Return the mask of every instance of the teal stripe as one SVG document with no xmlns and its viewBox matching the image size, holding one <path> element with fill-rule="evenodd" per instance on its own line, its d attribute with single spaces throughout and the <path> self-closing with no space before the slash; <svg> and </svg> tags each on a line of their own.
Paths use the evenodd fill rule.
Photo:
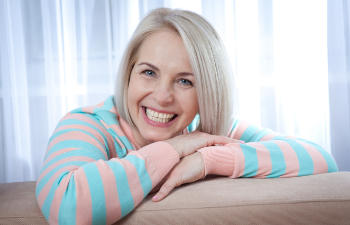
<svg viewBox="0 0 350 225">
<path fill-rule="evenodd" d="M 115 140 L 117 139 L 121 141 L 120 136 L 117 135 L 114 130 L 109 128 L 108 130 L 110 134 L 111 133 L 114 138 L 113 139 L 116 151 L 117 154 L 119 158 L 122 158 L 126 156 L 127 154 L 127 149 L 126 151 L 125 145 L 122 141 L 122 143 L 124 146 L 120 146 L 120 144 Z"/>
<path fill-rule="evenodd" d="M 268 178 L 279 177 L 284 174 L 286 173 L 286 165 L 284 156 L 282 151 L 278 145 L 272 142 L 261 142 L 269 151 L 272 164 L 272 168 L 271 173 L 267 176 Z"/>
<path fill-rule="evenodd" d="M 115 97 L 111 96 L 107 98 L 104 102 L 102 107 L 96 108 L 94 112 L 95 112 L 95 113 L 103 110 L 107 111 L 109 111 L 113 108 L 111 107 L 114 107 L 114 98 Z"/>
<path fill-rule="evenodd" d="M 234 120 L 234 122 L 231 129 L 229 133 L 229 136 L 232 134 L 238 123 L 238 120 Z"/>
<path fill-rule="evenodd" d="M 105 100 L 103 105 L 102 108 L 104 110 L 110 111 L 112 108 L 113 106 L 114 108 L 113 96 L 108 97 L 106 100 Z"/>
<path fill-rule="evenodd" d="M 74 173 L 71 177 L 65 193 L 62 198 L 62 199 L 59 210 L 58 218 L 58 222 L 60 225 L 63 224 L 72 225 L 76 224 L 76 196 L 76 186 L 74 177 Z"/>
<path fill-rule="evenodd" d="M 104 140 L 104 144 L 106 147 L 107 149 L 107 143 L 108 143 L 107 139 L 103 133 L 99 128 L 86 122 L 75 119 L 68 119 L 61 121 L 57 127 L 59 127 L 65 125 L 81 125 L 89 127 L 97 131 L 103 139 Z M 50 137 L 49 142 L 53 139 L 59 135 L 55 134 L 59 132 L 56 132 Z M 92 119 L 97 123 L 101 125 L 102 129 L 107 130 L 103 128 L 102 124 L 98 123 L 100 122 L 96 120 L 90 116 L 85 116 Z M 94 136 L 96 135 L 91 135 Z"/>
<path fill-rule="evenodd" d="M 58 142 L 57 144 L 53 145 L 51 149 L 48 151 L 47 155 L 46 159 L 47 158 L 53 153 L 65 148 L 75 148 L 82 149 L 86 150 L 86 154 L 85 152 L 84 155 L 89 153 L 89 155 L 91 154 L 92 156 L 96 155 L 97 157 L 102 159 L 107 160 L 107 159 L 100 149 L 99 149 L 94 145 L 84 141 L 80 140 L 66 140 L 64 141 Z"/>
<path fill-rule="evenodd" d="M 191 123 L 187 126 L 187 130 L 189 133 L 194 132 L 197 128 L 200 122 L 200 115 L 197 113 Z"/>
<path fill-rule="evenodd" d="M 270 133 L 271 131 L 267 129 L 263 129 L 261 130 L 254 135 L 251 139 L 252 142 L 256 142 L 260 141 L 263 137 Z"/>
<path fill-rule="evenodd" d="M 53 137 L 55 138 L 69 132 L 76 131 L 86 134 L 95 140 L 100 144 L 100 148 L 101 147 L 104 149 L 108 148 L 106 144 L 106 141 L 105 143 L 101 143 L 96 137 L 96 135 L 92 134 L 85 130 L 73 128 L 69 129 L 67 129 L 59 131 L 54 133 Z M 50 140 L 49 143 L 50 146 L 50 142 L 53 140 Z M 107 153 L 108 153 L 108 151 L 104 151 Z M 45 159 L 49 156 L 47 155 Z M 78 138 L 77 140 L 79 140 Z"/>
<path fill-rule="evenodd" d="M 107 164 L 109 165 L 113 172 L 116 180 L 117 188 L 118 195 L 121 209 L 121 216 L 123 217 L 133 210 L 134 206 L 134 201 L 131 194 L 129 185 L 126 173 L 124 168 L 119 162 L 115 161 L 108 161 Z"/>
<path fill-rule="evenodd" d="M 241 140 L 243 140 L 245 142 L 250 142 L 253 135 L 257 132 L 257 128 L 253 126 L 249 126 L 243 133 L 240 139 Z"/>
<path fill-rule="evenodd" d="M 97 165 L 94 163 L 89 163 L 91 164 L 86 164 L 83 168 L 86 175 L 91 195 L 92 213 L 92 224 L 106 224 L 106 209 L 105 196 L 103 184 Z"/>
<path fill-rule="evenodd" d="M 101 109 L 95 109 L 95 111 L 94 111 L 99 118 L 100 116 L 101 120 L 102 120 L 108 125 L 112 125 L 114 124 L 119 125 L 119 122 L 116 117 L 116 114 L 113 113 L 108 111 L 101 111 Z"/>
<path fill-rule="evenodd" d="M 256 150 L 254 147 L 249 146 L 245 144 L 240 144 L 240 146 L 244 155 L 244 172 L 243 177 L 252 177 L 256 175 L 258 170 L 258 160 Z"/>
<path fill-rule="evenodd" d="M 87 162 L 76 161 L 73 161 L 69 162 L 61 164 L 53 169 L 44 176 L 37 185 L 36 190 L 36 196 L 37 198 L 39 194 L 46 184 L 55 173 L 59 170 L 64 167 L 73 165 L 78 166 L 80 166 L 86 163 Z M 63 171 L 62 173 L 64 173 Z"/>
<path fill-rule="evenodd" d="M 317 149 L 322 155 L 326 162 L 328 166 L 328 172 L 335 172 L 339 171 L 339 170 L 336 163 L 334 159 L 331 155 L 330 153 L 329 153 L 325 150 L 319 145 L 310 141 L 304 139 L 298 138 L 297 140 L 305 142 L 311 145 Z"/>
<path fill-rule="evenodd" d="M 55 179 L 52 186 L 51 186 L 48 194 L 43 204 L 42 211 L 43 214 L 47 220 L 49 219 L 51 206 L 52 206 L 53 199 L 55 195 L 56 189 L 57 189 L 59 185 L 61 180 L 70 172 L 68 171 L 64 171 L 66 172 L 62 172 L 59 177 Z M 70 181 L 71 183 L 71 180 Z"/>
<path fill-rule="evenodd" d="M 287 142 L 292 148 L 295 152 L 297 156 L 299 163 L 299 171 L 298 176 L 312 175 L 314 171 L 314 166 L 312 158 L 310 156 L 304 147 L 295 141 L 295 140 L 282 137 L 275 137 L 274 140 L 281 140 Z"/>
<path fill-rule="evenodd" d="M 125 159 L 132 163 L 136 169 L 138 174 L 139 180 L 140 180 L 144 195 L 145 198 L 151 190 L 152 188 L 152 181 L 148 173 L 147 174 L 146 166 L 144 160 L 134 155 L 128 155 Z"/>
<path fill-rule="evenodd" d="M 133 146 L 132 145 L 129 141 L 127 137 L 123 136 L 119 136 L 119 138 L 126 148 L 126 149 L 130 150 L 134 150 Z"/>
<path fill-rule="evenodd" d="M 86 113 L 82 110 L 83 108 L 84 107 L 80 107 L 75 109 L 71 111 L 69 112 L 71 113 Z"/>
<path fill-rule="evenodd" d="M 73 156 L 82 156 L 87 157 L 92 159 L 97 160 L 101 159 L 100 154 L 96 154 L 96 152 L 94 151 L 88 154 L 86 150 L 76 149 L 78 150 L 72 150 L 68 152 L 63 153 L 55 157 L 51 160 L 46 163 L 42 168 L 40 173 L 44 172 L 48 167 L 62 159 L 69 158 Z"/>
</svg>

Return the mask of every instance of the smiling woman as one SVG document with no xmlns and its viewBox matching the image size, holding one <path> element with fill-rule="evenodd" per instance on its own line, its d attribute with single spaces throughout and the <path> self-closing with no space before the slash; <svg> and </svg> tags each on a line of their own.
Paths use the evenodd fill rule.
<svg viewBox="0 0 350 225">
<path fill-rule="evenodd" d="M 187 11 L 160 8 L 153 11 L 141 21 L 130 41 L 121 63 L 118 75 L 115 96 L 95 106 L 79 108 L 68 113 L 59 123 L 50 140 L 41 174 L 37 181 L 36 192 L 37 201 L 46 219 L 53 224 L 112 224 L 131 212 L 151 191 L 156 192 L 152 201 L 159 201 L 166 197 L 175 187 L 201 179 L 210 174 L 225 176 L 233 178 L 244 177 L 257 177 L 261 178 L 302 176 L 337 171 L 337 167 L 331 155 L 316 144 L 305 140 L 282 136 L 266 129 L 259 129 L 232 117 L 231 73 L 223 46 L 216 32 L 209 23 L 197 14 Z"/>
<path fill-rule="evenodd" d="M 156 32 L 145 39 L 143 43 L 138 50 L 136 63 L 131 72 L 127 99 L 129 112 L 134 126 L 132 130 L 137 143 L 141 146 L 157 141 L 165 140 L 178 135 L 191 123 L 198 111 L 197 95 L 195 86 L 195 80 L 193 75 L 189 58 L 184 45 L 179 35 L 170 29 Z"/>
</svg>

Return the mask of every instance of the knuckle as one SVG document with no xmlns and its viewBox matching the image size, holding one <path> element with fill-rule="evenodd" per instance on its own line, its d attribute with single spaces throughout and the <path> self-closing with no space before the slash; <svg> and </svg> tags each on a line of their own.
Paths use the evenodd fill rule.
<svg viewBox="0 0 350 225">
<path fill-rule="evenodd" d="M 171 190 L 171 188 L 172 190 L 174 185 L 167 183 L 165 183 L 162 187 L 160 191 L 164 193 L 167 193 Z"/>
</svg>

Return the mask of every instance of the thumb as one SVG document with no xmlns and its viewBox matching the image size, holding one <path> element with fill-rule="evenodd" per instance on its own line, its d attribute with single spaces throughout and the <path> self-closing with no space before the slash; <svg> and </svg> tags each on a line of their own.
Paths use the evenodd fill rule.
<svg viewBox="0 0 350 225">
<path fill-rule="evenodd" d="M 240 144 L 244 143 L 244 141 L 230 138 L 225 136 L 212 135 L 211 138 L 212 136 L 211 143 L 212 141 L 211 145 L 215 145 L 218 144 L 223 145 L 233 143 L 242 143 Z"/>
</svg>

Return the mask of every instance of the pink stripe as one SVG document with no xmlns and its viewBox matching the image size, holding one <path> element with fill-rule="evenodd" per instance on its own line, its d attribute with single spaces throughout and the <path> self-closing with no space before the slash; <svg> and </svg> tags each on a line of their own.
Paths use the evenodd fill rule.
<svg viewBox="0 0 350 225">
<path fill-rule="evenodd" d="M 220 175 L 225 176 L 230 176 L 233 174 L 236 161 L 234 147 L 232 144 L 232 149 L 227 146 L 212 146 L 199 149 L 198 151 L 201 152 L 204 161 L 205 171 L 205 175 L 210 174 Z M 234 143 L 238 146 L 240 144 Z"/>
<path fill-rule="evenodd" d="M 100 132 L 102 132 L 105 137 L 107 138 L 108 146 L 108 147 L 110 151 L 111 158 L 116 157 L 116 150 L 114 145 L 113 138 L 111 134 L 107 132 L 106 128 L 103 127 L 90 118 L 84 115 L 80 114 L 72 114 L 66 119 L 76 119 L 81 121 L 86 122 L 98 128 Z"/>
<path fill-rule="evenodd" d="M 57 156 L 62 154 L 68 152 L 76 150 L 79 150 L 79 148 L 63 148 L 65 149 L 61 149 L 57 151 L 56 151 L 48 156 L 45 160 L 44 163 L 44 165 L 50 161 Z"/>
<path fill-rule="evenodd" d="M 234 134 L 236 129 L 237 129 L 237 126 L 234 127 L 234 129 L 232 129 L 234 124 L 231 125 L 233 126 L 231 126 L 229 131 L 227 135 L 228 137 L 233 138 L 234 138 Z"/>
<path fill-rule="evenodd" d="M 113 125 L 109 125 L 108 128 L 110 128 L 114 130 L 118 136 L 125 136 L 124 132 L 121 130 L 121 127 L 115 124 L 111 124 Z"/>
<path fill-rule="evenodd" d="M 108 159 L 107 152 L 106 154 L 105 149 L 103 145 L 95 139 L 88 135 L 82 132 L 78 131 L 70 131 L 59 136 L 52 140 L 52 146 L 62 141 L 71 140 L 79 140 L 87 142 L 93 145 L 98 148 L 103 155 L 104 155 L 105 159 Z M 50 152 L 50 150 L 52 149 L 48 148 L 48 152 Z"/>
<path fill-rule="evenodd" d="M 224 145 L 230 147 L 231 151 L 233 151 L 235 155 L 235 163 L 233 173 L 231 177 L 232 178 L 237 178 L 243 176 L 244 172 L 245 165 L 244 156 L 242 149 L 240 144 L 237 145 L 236 143 L 232 143 L 230 144 Z"/>
<path fill-rule="evenodd" d="M 293 177 L 298 176 L 299 170 L 299 162 L 297 156 L 295 152 L 289 144 L 283 141 L 279 140 L 274 140 L 273 142 L 278 145 L 282 152 L 284 156 L 286 166 L 286 170 L 285 174 L 280 177 Z"/>
<path fill-rule="evenodd" d="M 97 131 L 93 129 L 86 126 L 78 125 L 65 125 L 60 127 L 55 131 L 55 133 L 61 130 L 69 129 L 71 128 L 76 129 L 81 128 L 79 129 L 85 130 L 89 132 L 95 137 L 96 137 L 101 144 L 102 146 L 104 142 L 104 141 L 100 134 L 96 132 Z M 56 139 L 51 140 L 47 148 L 48 150 L 52 148 L 53 146 L 59 142 L 61 142 L 57 138 L 62 136 L 63 134 L 60 135 L 55 138 Z M 75 132 L 79 132 L 81 131 L 77 131 Z"/>
<path fill-rule="evenodd" d="M 113 129 L 111 125 L 108 125 L 105 121 L 101 120 L 100 122 L 101 122 L 103 126 L 107 129 L 111 129 L 114 130 L 117 135 L 121 135 L 119 134 L 122 133 L 122 131 L 121 133 L 119 129 L 118 131 Z"/>
<path fill-rule="evenodd" d="M 231 137 L 235 139 L 238 139 L 239 140 L 243 134 L 245 130 L 249 127 L 249 124 L 244 122 L 239 122 L 236 127 L 236 129 L 232 132 Z"/>
<path fill-rule="evenodd" d="M 277 136 L 277 133 L 271 132 L 262 137 L 260 141 L 267 141 L 272 139 Z"/>
<path fill-rule="evenodd" d="M 251 143 L 246 144 L 253 147 L 256 149 L 256 150 L 258 162 L 258 169 L 257 173 L 255 177 L 260 178 L 264 178 L 268 175 L 271 174 L 272 168 L 272 164 L 271 160 L 270 151 L 261 143 L 257 142 L 253 142 Z"/>
<path fill-rule="evenodd" d="M 104 104 L 104 102 L 102 102 L 94 106 L 90 106 L 81 108 L 82 111 L 85 112 L 89 113 L 93 113 L 95 109 L 101 108 Z"/>
<path fill-rule="evenodd" d="M 141 146 L 137 145 L 137 144 L 133 136 L 132 131 L 130 126 L 123 118 L 119 116 L 118 118 L 119 118 L 120 125 L 122 130 L 125 132 L 125 136 L 129 139 L 132 144 L 134 149 L 140 149 Z"/>
<path fill-rule="evenodd" d="M 143 191 L 138 174 L 136 169 L 132 163 L 126 160 L 118 160 L 120 163 L 124 168 L 128 179 L 128 183 L 130 188 L 130 192 L 133 198 L 135 206 L 139 204 L 143 199 L 143 195 L 144 195 Z M 113 159 L 111 160 L 115 160 L 117 159 Z"/>
<path fill-rule="evenodd" d="M 117 132 L 115 128 L 119 127 L 118 126 L 114 126 L 114 129 L 113 126 L 111 126 L 107 125 L 104 121 L 101 121 L 105 127 L 108 127 L 106 128 L 111 129 L 116 132 L 119 137 L 125 136 L 124 135 L 120 130 L 119 135 Z M 115 138 L 114 140 L 119 144 L 121 148 L 126 148 L 126 146 L 121 142 L 119 138 Z M 117 155 L 120 159 L 122 157 L 118 155 L 117 154 L 116 152 L 116 157 Z"/>
<path fill-rule="evenodd" d="M 117 114 L 119 113 L 117 111 L 114 105 L 109 111 L 112 113 Z"/>
<path fill-rule="evenodd" d="M 89 162 L 95 161 L 96 160 L 85 156 L 70 156 L 70 157 L 62 159 L 51 165 L 44 170 L 40 175 L 38 179 L 38 182 L 40 182 L 43 177 L 50 172 L 55 168 L 61 164 L 68 162 L 78 161 Z"/>
<path fill-rule="evenodd" d="M 305 148 L 312 159 L 314 167 L 314 171 L 313 174 L 316 174 L 328 172 L 328 165 L 326 161 L 322 155 L 316 148 L 311 145 L 301 141 L 297 140 L 295 140 Z"/>
<path fill-rule="evenodd" d="M 75 178 L 76 188 L 76 224 L 91 224 L 92 222 L 92 208 L 91 195 L 88 182 L 84 170 L 81 168 L 75 171 L 75 173 L 74 180 Z"/>
<path fill-rule="evenodd" d="M 109 224 L 113 224 L 113 223 L 121 218 L 121 209 L 118 195 L 117 188 L 116 179 L 114 178 L 114 174 L 110 167 L 108 166 L 106 162 L 100 160 L 96 162 L 96 165 L 99 171 L 102 181 L 104 189 L 106 208 L 106 223 Z"/>
<path fill-rule="evenodd" d="M 70 180 L 72 173 L 71 171 L 70 173 L 65 176 L 60 182 L 60 184 L 57 188 L 55 192 L 53 200 L 50 208 L 49 223 L 52 224 L 58 224 L 58 218 L 60 206 L 62 199 L 63 196 L 67 189 L 68 184 Z"/>
<path fill-rule="evenodd" d="M 55 132 L 55 133 L 62 130 L 71 129 L 78 129 L 86 131 L 90 133 L 100 141 L 98 142 L 104 143 L 104 140 L 100 134 L 100 133 L 97 132 L 97 130 L 84 125 L 74 124 L 70 125 L 64 125 L 59 127 Z M 51 146 L 51 143 L 50 144 Z"/>
<path fill-rule="evenodd" d="M 147 171 L 152 181 L 152 188 L 156 186 L 168 173 L 180 160 L 179 155 L 169 143 L 160 141 L 161 142 L 155 142 L 151 144 L 145 146 L 136 151 L 129 153 L 129 155 L 135 155 L 142 159 L 144 159 Z"/>
<path fill-rule="evenodd" d="M 54 174 L 53 174 L 49 180 L 45 185 L 39 194 L 37 200 L 38 198 L 38 203 L 42 209 L 42 207 L 44 202 L 53 184 L 56 180 L 58 177 L 62 175 L 62 172 L 73 170 L 79 167 L 78 166 L 72 165 L 71 165 L 69 166 L 64 167 L 59 170 Z"/>
</svg>

